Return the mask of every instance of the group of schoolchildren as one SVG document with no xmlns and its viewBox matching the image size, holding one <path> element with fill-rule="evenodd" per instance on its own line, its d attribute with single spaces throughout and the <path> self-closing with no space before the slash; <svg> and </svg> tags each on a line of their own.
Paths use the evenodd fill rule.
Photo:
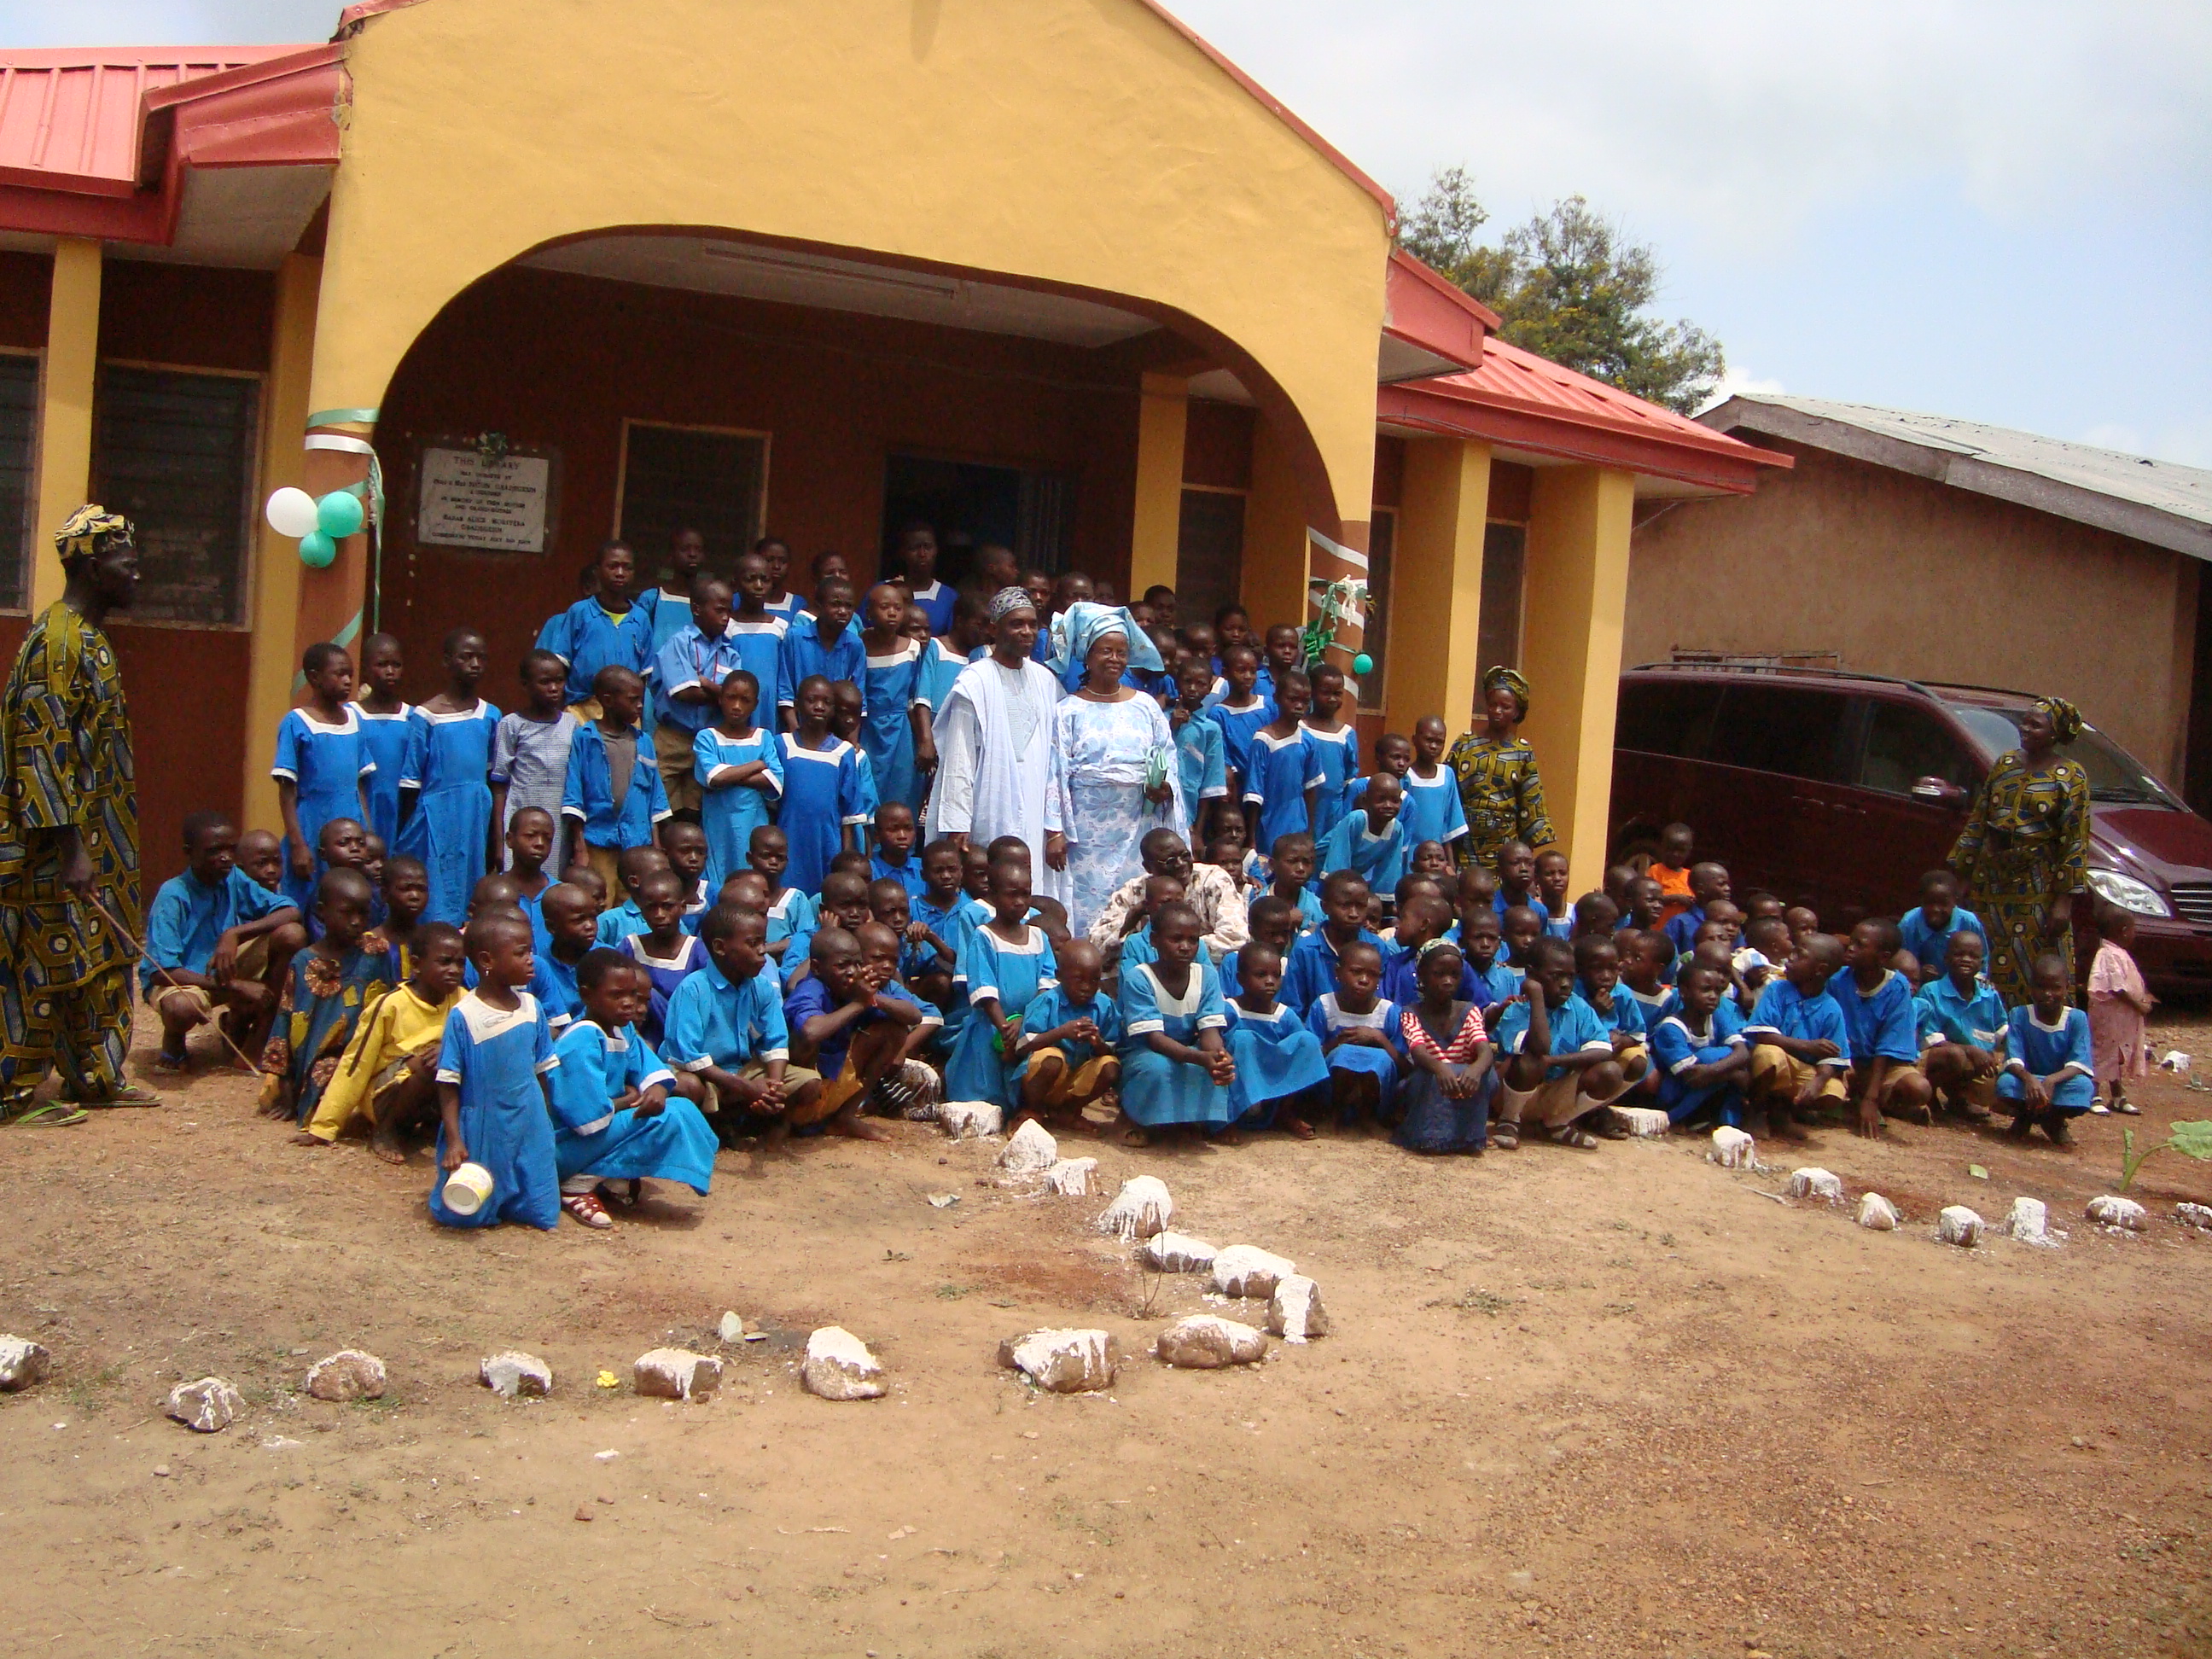
<svg viewBox="0 0 2212 1659">
<path fill-rule="evenodd" d="M 199 812 L 185 823 L 185 872 L 164 884 L 149 914 L 142 984 L 163 1029 L 157 1068 L 182 1070 L 189 1032 L 215 1019 L 234 1052 L 258 1053 L 264 1109 L 319 1147 L 359 1127 L 387 1162 L 434 1131 L 441 1223 L 608 1225 L 647 1178 L 708 1189 L 718 1145 L 828 1130 L 880 1139 L 870 1115 L 931 1115 L 940 1099 L 981 1100 L 1066 1125 L 1118 1112 L 1132 1145 L 1175 1133 L 1233 1145 L 1245 1131 L 1361 1124 L 1425 1154 L 1517 1146 L 1523 1129 L 1583 1149 L 1628 1133 L 1613 1104 L 1647 1100 L 1678 1123 L 1763 1117 L 1780 1135 L 1845 1102 L 1863 1133 L 1890 1115 L 2012 1110 L 2019 1133 L 2091 1108 L 2099 1065 L 2064 963 L 2038 964 L 2034 1004 L 2008 1013 L 1980 975 L 1981 930 L 1940 873 L 1902 924 L 1869 920 L 1842 940 L 1763 893 L 1733 902 L 1728 876 L 1673 825 L 1647 870 L 1623 865 L 1571 905 L 1565 855 L 1509 845 L 1494 871 L 1455 860 L 1466 825 L 1440 718 L 1381 740 L 1364 775 L 1337 670 L 1304 667 L 1297 629 L 1277 626 L 1256 644 L 1240 608 L 1178 629 L 1171 591 L 1156 587 L 1127 608 L 1164 666 L 1131 682 L 1168 709 L 1191 817 L 1188 840 L 1235 885 L 1234 917 L 1205 916 L 1147 836 L 1144 890 L 1109 936 L 1071 937 L 1063 908 L 1034 890 L 1027 844 L 922 839 L 933 709 L 987 643 L 989 593 L 1019 585 L 1044 617 L 1114 595 L 1078 574 L 1020 573 L 1005 549 L 981 550 L 975 586 L 958 592 L 935 579 L 935 538 L 920 527 L 902 538 L 902 577 L 856 592 L 838 555 L 817 558 L 811 603 L 787 590 L 788 549 L 770 538 L 738 559 L 732 586 L 708 572 L 697 534 L 678 532 L 661 584 L 636 592 L 632 550 L 610 543 L 520 666 L 526 708 L 506 715 L 480 696 L 485 641 L 465 628 L 444 641 L 444 690 L 407 705 L 400 642 L 374 634 L 361 655 L 318 644 L 276 740 L 282 836 Z M 2109 1002 L 2141 1048 L 2142 979 L 2100 957 Z M 442 1182 L 465 1163 L 489 1173 L 492 1199 L 466 1215 L 447 1207 Z"/>
</svg>

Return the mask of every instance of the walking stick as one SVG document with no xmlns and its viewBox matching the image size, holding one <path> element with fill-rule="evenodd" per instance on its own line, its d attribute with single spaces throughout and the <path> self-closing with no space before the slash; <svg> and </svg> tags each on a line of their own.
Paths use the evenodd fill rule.
<svg viewBox="0 0 2212 1659">
<path fill-rule="evenodd" d="M 126 927 L 94 895 L 83 895 L 86 901 L 130 948 L 143 960 L 149 954 Z M 259 1070 L 258 1063 L 245 1054 L 223 1028 L 221 1014 L 217 1012 L 210 1019 L 218 1036 L 246 1071 L 255 1073 Z M 183 990 L 196 988 L 183 986 L 159 964 L 154 963 L 155 973 L 171 988 Z"/>
</svg>

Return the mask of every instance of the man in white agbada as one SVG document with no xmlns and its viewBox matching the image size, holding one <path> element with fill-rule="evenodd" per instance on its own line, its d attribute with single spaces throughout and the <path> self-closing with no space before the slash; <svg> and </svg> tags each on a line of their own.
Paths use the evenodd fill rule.
<svg viewBox="0 0 2212 1659">
<path fill-rule="evenodd" d="M 1035 890 L 1048 893 L 1058 875 L 1047 865 L 1045 816 L 1054 709 L 1063 693 L 1051 670 L 1030 658 L 1040 621 L 1034 602 L 1023 588 L 1000 589 L 989 605 L 996 633 L 990 653 L 961 671 L 935 716 L 933 729 L 939 762 L 928 807 L 929 833 L 982 846 L 1005 835 L 1017 836 L 1030 847 Z"/>
</svg>

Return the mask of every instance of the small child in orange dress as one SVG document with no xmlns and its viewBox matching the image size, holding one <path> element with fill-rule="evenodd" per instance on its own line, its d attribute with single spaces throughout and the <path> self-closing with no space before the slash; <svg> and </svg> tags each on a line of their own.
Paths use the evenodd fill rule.
<svg viewBox="0 0 2212 1659">
<path fill-rule="evenodd" d="M 2133 1115 L 2140 1109 L 2125 1097 L 2124 1079 L 2147 1076 L 2150 1068 L 2145 1021 L 2155 1002 L 2129 948 L 2136 932 L 2133 915 L 2112 904 L 2100 904 L 2094 920 L 2100 942 L 2088 979 L 2089 1017 L 2096 1080 L 2109 1088 L 2106 1105 L 2094 1109 Z"/>
<path fill-rule="evenodd" d="M 1657 926 L 1663 927 L 1666 922 L 1692 908 L 1695 902 L 1690 888 L 1689 870 L 1694 860 L 1694 835 L 1689 825 L 1677 822 L 1666 825 L 1661 834 L 1659 848 L 1645 873 L 1659 884 L 1662 904 Z"/>
</svg>

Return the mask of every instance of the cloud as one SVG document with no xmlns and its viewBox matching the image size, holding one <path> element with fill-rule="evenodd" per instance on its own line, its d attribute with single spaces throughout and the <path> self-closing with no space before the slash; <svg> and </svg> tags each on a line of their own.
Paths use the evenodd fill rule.
<svg viewBox="0 0 2212 1659">
<path fill-rule="evenodd" d="M 2147 437 L 2139 428 L 2112 422 L 2093 425 L 2080 434 L 2078 441 L 2127 454 L 2146 456 L 2178 465 L 2212 471 L 2212 416 L 2190 421 L 2186 420 L 2164 428 Z"/>
</svg>

